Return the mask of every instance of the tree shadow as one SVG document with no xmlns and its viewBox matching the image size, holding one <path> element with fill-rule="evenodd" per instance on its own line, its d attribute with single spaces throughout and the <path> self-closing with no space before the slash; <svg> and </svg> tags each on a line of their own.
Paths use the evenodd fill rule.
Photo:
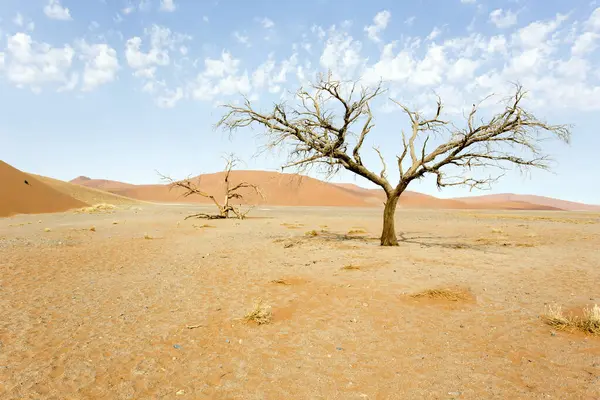
<svg viewBox="0 0 600 400">
<path fill-rule="evenodd" d="M 407 235 L 407 233 L 398 233 L 398 239 L 400 243 L 415 244 L 423 248 L 432 248 L 432 247 L 452 249 L 465 249 L 485 252 L 489 250 L 484 245 L 480 244 L 467 243 L 467 242 L 461 240 L 457 241 L 456 239 L 465 239 L 460 236 L 418 235 Z"/>
</svg>

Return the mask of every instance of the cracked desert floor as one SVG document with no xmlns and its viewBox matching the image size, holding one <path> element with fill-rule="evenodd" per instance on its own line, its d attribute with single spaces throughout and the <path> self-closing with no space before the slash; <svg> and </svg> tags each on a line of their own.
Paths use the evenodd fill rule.
<svg viewBox="0 0 600 400">
<path fill-rule="evenodd" d="M 600 215 L 592 213 L 398 210 L 397 227 L 402 239 L 398 248 L 380 248 L 377 243 L 382 211 L 377 209 L 257 207 L 248 220 L 182 220 L 186 215 L 208 207 L 143 205 L 138 208 L 123 207 L 110 214 L 61 213 L 0 218 L 0 399 L 449 399 L 600 399 L 600 337 L 554 330 L 542 319 L 546 305 L 555 303 L 574 311 L 600 302 Z M 272 307 L 272 323 L 258 326 L 243 320 L 258 299 Z M 467 297 L 454 301 L 411 296 L 428 289 L 460 289 Z"/>
</svg>

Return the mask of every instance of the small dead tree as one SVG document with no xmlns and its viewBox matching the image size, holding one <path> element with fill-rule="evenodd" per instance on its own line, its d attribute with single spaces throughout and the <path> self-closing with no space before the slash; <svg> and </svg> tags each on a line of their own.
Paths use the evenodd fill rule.
<svg viewBox="0 0 600 400">
<path fill-rule="evenodd" d="M 546 138 L 553 137 L 569 143 L 570 131 L 567 125 L 547 125 L 521 106 L 525 93 L 520 85 L 516 85 L 514 95 L 504 101 L 503 110 L 485 121 L 477 119 L 478 105 L 474 105 L 461 128 L 442 118 L 443 103 L 439 97 L 432 116 L 427 117 L 396 102 L 409 119 L 410 129 L 408 135 L 401 129 L 402 146 L 396 161 L 400 180 L 393 186 L 387 178 L 387 164 L 378 148 L 374 148 L 382 164 L 381 172 L 376 173 L 364 165 L 361 155 L 366 138 L 374 126 L 370 103 L 384 92 L 381 85 L 357 90 L 357 82 L 347 85 L 333 79 L 330 74 L 319 76 L 310 93 L 300 87 L 295 96 L 298 105 L 291 107 L 284 103 L 277 104 L 268 112 L 256 111 L 247 98 L 243 105 L 226 105 L 227 111 L 217 125 L 230 131 L 257 124 L 266 129 L 267 147 L 290 147 L 289 162 L 281 168 L 295 167 L 301 168 L 322 164 L 331 175 L 344 168 L 373 182 L 384 190 L 387 198 L 383 214 L 383 228 L 380 240 L 382 246 L 398 246 L 395 228 L 395 211 L 400 197 L 410 183 L 428 174 L 435 175 L 438 188 L 461 185 L 466 185 L 472 188 L 486 188 L 498 180 L 511 165 L 524 169 L 531 168 L 549 169 L 549 160 L 539 144 Z M 498 174 L 485 178 L 472 178 L 467 174 L 474 169 L 495 170 Z M 456 175 L 447 175 L 447 171 L 454 167 Z M 440 144 L 435 147 L 431 145 L 434 140 Z"/>
<path fill-rule="evenodd" d="M 234 218 L 243 219 L 254 208 L 250 206 L 244 211 L 238 206 L 232 205 L 232 200 L 244 200 L 243 194 L 239 192 L 245 189 L 250 189 L 255 192 L 262 198 L 264 198 L 259 186 L 244 181 L 232 186 L 230 179 L 231 171 L 239 164 L 240 160 L 233 155 L 230 155 L 225 158 L 226 163 L 224 179 L 225 189 L 224 199 L 222 204 L 217 200 L 213 194 L 210 194 L 198 188 L 199 182 L 195 183 L 188 178 L 183 180 L 177 181 L 170 177 L 159 174 L 163 180 L 167 181 L 170 185 L 170 189 L 176 188 L 180 188 L 184 190 L 183 196 L 186 197 L 193 195 L 197 195 L 211 199 L 219 210 L 219 214 L 212 214 L 200 213 L 187 216 L 185 219 L 194 218 L 219 219 L 224 219 L 231 218 L 230 213 L 233 213 Z"/>
</svg>

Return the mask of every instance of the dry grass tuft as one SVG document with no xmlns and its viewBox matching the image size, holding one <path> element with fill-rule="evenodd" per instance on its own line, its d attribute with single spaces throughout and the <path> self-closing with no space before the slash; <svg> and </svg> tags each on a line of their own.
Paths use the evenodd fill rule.
<svg viewBox="0 0 600 400">
<path fill-rule="evenodd" d="M 49 228 L 44 228 L 44 232 L 51 232 L 51 229 Z"/>
<path fill-rule="evenodd" d="M 600 223 L 600 218 L 594 213 L 581 214 L 579 218 L 573 218 L 557 216 L 535 215 L 505 214 L 472 213 L 466 215 L 476 218 L 485 219 L 510 220 L 514 220 L 549 222 L 576 224 L 596 224 Z"/>
<path fill-rule="evenodd" d="M 495 233 L 499 234 L 503 233 L 503 230 L 499 228 L 494 228 L 490 231 L 493 233 Z"/>
<path fill-rule="evenodd" d="M 411 297 L 416 298 L 420 298 L 437 299 L 451 301 L 465 301 L 470 298 L 470 294 L 466 290 L 462 289 L 453 289 L 444 288 L 440 289 L 430 289 L 411 295 Z"/>
<path fill-rule="evenodd" d="M 315 237 L 319 235 L 319 233 L 315 230 L 310 230 L 312 231 L 307 231 L 305 234 L 306 236 Z"/>
<path fill-rule="evenodd" d="M 147 233 L 144 234 L 144 239 L 150 240 L 154 238 Z"/>
<path fill-rule="evenodd" d="M 296 223 L 290 224 L 292 223 L 282 223 L 281 226 L 287 227 L 289 229 L 299 229 L 299 228 L 304 226 L 304 224 Z"/>
<path fill-rule="evenodd" d="M 546 323 L 558 330 L 571 331 L 575 331 L 577 330 L 589 334 L 596 335 L 600 335 L 600 307 L 596 304 L 591 308 L 584 308 L 582 317 L 573 316 L 572 314 L 564 315 L 561 306 L 555 304 L 546 306 L 546 311 L 543 317 Z"/>
<path fill-rule="evenodd" d="M 363 229 L 353 229 L 347 232 L 349 233 L 346 234 L 351 235 L 366 234 L 367 232 Z"/>
<path fill-rule="evenodd" d="M 89 214 L 100 213 L 113 213 L 116 208 L 116 206 L 111 204 L 105 203 L 100 203 L 95 205 L 87 207 L 82 208 L 76 211 L 78 213 L 85 213 Z"/>
<path fill-rule="evenodd" d="M 360 270 L 360 267 L 358 266 L 353 265 L 349 264 L 351 265 L 347 265 L 341 268 L 341 270 L 345 270 L 349 271 L 356 270 Z"/>
<path fill-rule="evenodd" d="M 513 245 L 516 247 L 531 248 L 536 246 L 535 244 L 531 243 L 517 243 Z"/>
<path fill-rule="evenodd" d="M 193 227 L 198 228 L 214 228 L 217 226 L 207 224 L 197 225 L 194 224 Z"/>
<path fill-rule="evenodd" d="M 89 231 L 96 232 L 96 228 L 97 227 L 93 226 L 89 228 Z"/>
<path fill-rule="evenodd" d="M 283 279 L 275 279 L 277 280 L 272 280 L 271 283 L 285 285 L 291 285 L 288 282 Z"/>
<path fill-rule="evenodd" d="M 244 319 L 248 322 L 253 322 L 259 325 L 269 324 L 272 320 L 272 314 L 271 307 L 265 304 L 261 298 L 255 304 L 253 309 L 245 315 Z"/>
</svg>

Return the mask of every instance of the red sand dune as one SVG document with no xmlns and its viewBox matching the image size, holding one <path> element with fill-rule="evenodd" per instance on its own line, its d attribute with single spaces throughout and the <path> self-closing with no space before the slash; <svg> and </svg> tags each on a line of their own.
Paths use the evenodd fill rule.
<svg viewBox="0 0 600 400">
<path fill-rule="evenodd" d="M 260 186 L 264 199 L 248 188 L 242 192 L 245 199 L 244 204 L 261 204 L 295 206 L 371 206 L 362 197 L 325 182 L 308 177 L 264 171 L 232 171 L 230 177 L 231 186 L 244 181 Z M 175 188 L 171 190 L 168 185 L 137 185 L 133 187 L 110 190 L 111 192 L 136 199 L 149 201 L 210 203 L 211 200 L 198 196 L 182 197 L 182 191 Z M 211 174 L 206 174 L 192 179 L 202 190 L 215 196 L 219 202 L 225 195 L 224 172 Z"/>
<path fill-rule="evenodd" d="M 92 179 L 88 177 L 84 176 L 80 176 L 68 182 L 71 183 L 102 190 L 107 191 L 119 190 L 122 189 L 135 187 L 136 185 L 115 181 L 110 180 L 98 179 Z"/>
<path fill-rule="evenodd" d="M 84 207 L 86 204 L 55 189 L 32 176 L 21 171 L 0 160 L 0 217 L 4 217 L 19 214 L 30 214 L 60 212 L 75 208 Z"/>
<path fill-rule="evenodd" d="M 486 206 L 491 203 L 504 203 L 502 202 L 519 203 L 526 202 L 526 203 L 549 207 L 551 209 L 560 209 L 570 211 L 600 211 L 600 205 L 591 205 L 580 203 L 556 199 L 547 197 L 532 195 L 509 194 L 502 194 L 486 195 L 469 197 L 455 198 L 455 200 L 471 204 L 478 204 L 482 206 Z"/>
<path fill-rule="evenodd" d="M 359 207 L 382 207 L 386 197 L 381 189 L 366 189 L 353 184 L 335 184 L 304 176 L 264 171 L 243 171 L 232 171 L 230 179 L 232 185 L 245 181 L 258 185 L 264 195 L 263 199 L 251 190 L 244 190 L 245 204 L 262 204 L 292 206 L 336 206 Z M 63 190 L 60 185 L 51 185 L 41 177 L 36 177 L 18 170 L 0 160 L 0 217 L 23 213 L 40 213 L 59 212 L 88 205 L 74 198 L 69 190 Z M 600 206 L 583 204 L 538 196 L 506 194 L 449 199 L 442 199 L 408 190 L 401 196 L 399 208 L 528 210 L 573 210 L 600 211 Z M 164 184 L 144 185 L 135 185 L 111 180 L 95 179 L 81 176 L 71 181 L 75 194 L 81 186 L 106 191 L 93 194 L 109 192 L 133 199 L 157 202 L 180 203 L 211 203 L 210 199 L 198 196 L 182 197 L 182 191 Z M 215 196 L 218 201 L 222 201 L 224 194 L 223 172 L 201 175 L 193 179 L 202 190 Z"/>
<path fill-rule="evenodd" d="M 382 206 L 386 196 L 381 189 L 366 189 L 351 183 L 334 184 L 303 176 L 264 171 L 233 171 L 231 175 L 232 185 L 243 180 L 260 186 L 265 197 L 263 200 L 251 191 L 244 192 L 246 199 L 245 203 L 296 206 L 360 206 L 365 207 Z M 450 199 L 442 199 L 408 190 L 401 196 L 399 208 L 466 209 L 546 210 L 581 209 L 600 210 L 600 206 L 592 206 L 536 196 L 525 196 L 513 195 L 509 198 L 500 196 L 485 196 Z M 170 190 L 167 185 L 133 185 L 114 181 L 89 179 L 85 177 L 80 177 L 70 182 L 105 190 L 124 196 L 140 200 L 159 202 L 200 203 L 210 203 L 209 199 L 196 196 L 184 198 L 181 191 L 176 189 Z M 224 195 L 223 172 L 203 175 L 192 179 L 199 183 L 201 189 L 214 195 L 220 201 Z"/>
</svg>

